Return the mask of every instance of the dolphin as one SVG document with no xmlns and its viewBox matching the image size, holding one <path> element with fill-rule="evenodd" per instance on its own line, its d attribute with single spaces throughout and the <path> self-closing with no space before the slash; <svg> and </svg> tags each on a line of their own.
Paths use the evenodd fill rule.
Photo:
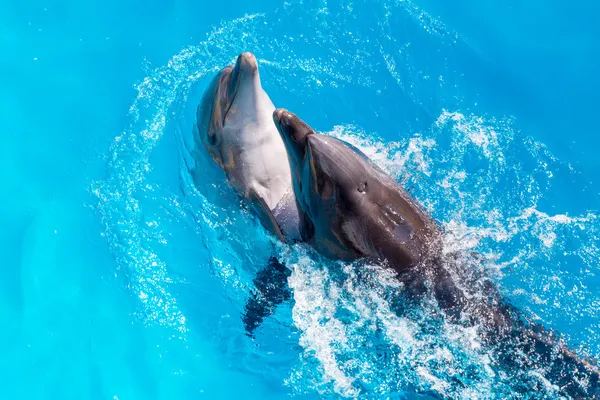
<svg viewBox="0 0 600 400">
<path fill-rule="evenodd" d="M 265 228 L 283 242 L 292 242 L 299 239 L 299 215 L 292 185 L 291 172 L 285 147 L 272 118 L 275 107 L 262 86 L 256 57 L 250 51 L 239 55 L 235 64 L 227 66 L 216 75 L 205 92 L 197 110 L 197 125 L 199 140 L 217 165 L 223 169 L 229 183 L 258 217 Z M 272 256 L 267 266 L 254 280 L 256 289 L 252 293 L 243 318 L 247 333 L 251 334 L 262 319 L 273 311 L 276 304 L 288 299 L 287 278 L 291 272 Z"/>
<path fill-rule="evenodd" d="M 371 258 L 394 270 L 405 287 L 406 294 L 413 297 L 431 293 L 452 322 L 470 326 L 479 326 L 484 341 L 490 344 L 500 362 L 510 369 L 526 366 L 544 368 L 548 380 L 559 387 L 561 392 L 574 398 L 600 398 L 600 371 L 595 361 L 582 359 L 557 340 L 554 333 L 539 324 L 528 321 L 526 316 L 502 297 L 495 285 L 487 277 L 475 275 L 475 279 L 482 283 L 479 297 L 464 291 L 465 282 L 457 283 L 452 272 L 458 271 L 458 260 L 443 255 L 442 229 L 432 216 L 391 177 L 375 165 L 360 151 L 344 141 L 318 133 L 294 114 L 284 109 L 276 109 L 272 116 L 287 149 L 300 218 L 301 238 L 326 257 L 347 260 Z M 519 358 L 521 354 L 526 354 L 526 360 Z M 477 283 L 469 281 L 468 285 Z"/>
</svg>

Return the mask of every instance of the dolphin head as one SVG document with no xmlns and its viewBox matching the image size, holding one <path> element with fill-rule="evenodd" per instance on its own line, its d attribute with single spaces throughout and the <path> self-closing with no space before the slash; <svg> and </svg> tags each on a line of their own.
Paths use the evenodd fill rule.
<svg viewBox="0 0 600 400">
<path fill-rule="evenodd" d="M 300 119 L 294 114 L 284 109 L 280 108 L 273 111 L 273 120 L 280 134 L 285 145 L 288 156 L 292 165 L 292 169 L 298 171 L 305 158 L 308 145 L 308 137 L 317 133 L 313 129 Z"/>
<path fill-rule="evenodd" d="M 317 133 L 309 126 L 294 114 L 284 109 L 276 109 L 273 115 L 274 121 L 282 137 L 296 176 L 298 197 L 302 199 L 306 199 L 314 197 L 323 200 L 335 198 L 338 203 L 360 203 L 367 192 L 372 173 L 375 168 L 364 154 L 349 144 L 333 137 Z M 311 203 L 307 202 L 304 206 L 309 210 Z M 317 208 L 323 205 L 313 204 Z"/>
<path fill-rule="evenodd" d="M 317 133 L 294 114 L 286 110 L 278 109 L 273 114 L 274 121 L 285 144 L 291 166 L 293 184 L 298 206 L 303 214 L 303 234 L 314 235 L 313 243 L 321 253 L 332 258 L 355 259 L 368 253 L 364 246 L 356 246 L 343 232 L 343 225 L 359 215 L 361 205 L 365 203 L 367 190 L 371 179 L 368 159 L 361 153 L 336 138 Z M 304 240 L 311 241 L 311 237 L 304 237 Z"/>
<path fill-rule="evenodd" d="M 431 252 L 430 238 L 438 235 L 438 228 L 432 218 L 392 178 L 369 160 L 362 152 L 346 142 L 327 135 L 317 133 L 292 113 L 278 108 L 272 116 L 284 142 L 291 163 L 293 184 L 298 206 L 303 215 L 303 231 L 314 236 L 304 238 L 323 254 L 332 258 L 353 259 L 365 256 L 384 257 L 400 270 L 419 261 L 426 252 Z"/>
<path fill-rule="evenodd" d="M 268 96 L 262 89 L 257 60 L 253 54 L 248 51 L 239 55 L 235 65 L 230 65 L 221 70 L 211 83 L 197 109 L 197 123 L 200 136 L 203 143 L 215 161 L 219 162 L 221 157 L 224 136 L 230 131 L 239 132 L 244 125 L 250 123 L 270 123 L 270 115 L 274 107 Z"/>
</svg>

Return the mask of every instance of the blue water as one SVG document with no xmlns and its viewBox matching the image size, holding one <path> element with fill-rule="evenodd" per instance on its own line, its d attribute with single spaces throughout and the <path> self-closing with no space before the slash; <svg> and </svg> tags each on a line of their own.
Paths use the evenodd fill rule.
<svg viewBox="0 0 600 400">
<path fill-rule="evenodd" d="M 375 1 L 228 1 L 226 6 L 214 1 L 179 2 L 2 2 L 0 8 L 0 206 L 0 399 L 150 399 L 411 398 L 424 393 L 450 398 L 515 398 L 515 375 L 495 369 L 488 353 L 466 329 L 436 323 L 427 309 L 401 319 L 391 311 L 386 296 L 396 283 L 374 266 L 369 281 L 358 279 L 351 265 L 326 263 L 302 245 L 275 249 L 293 270 L 290 282 L 294 298 L 266 320 L 253 341 L 244 335 L 240 317 L 255 274 L 270 256 L 274 244 L 255 219 L 243 210 L 221 172 L 207 157 L 191 157 L 194 107 L 212 76 L 244 50 L 257 54 L 264 86 L 276 106 L 290 108 L 318 130 L 340 136 L 357 145 L 412 192 L 446 228 L 448 247 L 485 254 L 487 267 L 506 296 L 540 321 L 564 334 L 567 342 L 582 354 L 600 357 L 600 182 L 600 131 L 598 127 L 600 38 L 598 2 L 389 0 Z M 551 388 L 537 396 L 555 397 Z M 194 184 L 193 168 L 201 171 Z"/>
</svg>

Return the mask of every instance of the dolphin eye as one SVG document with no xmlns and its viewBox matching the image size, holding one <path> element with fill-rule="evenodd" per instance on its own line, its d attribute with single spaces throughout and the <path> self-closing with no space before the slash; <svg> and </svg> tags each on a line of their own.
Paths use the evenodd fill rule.
<svg viewBox="0 0 600 400">
<path fill-rule="evenodd" d="M 214 129 L 209 128 L 205 135 L 206 137 L 206 141 L 210 146 L 214 146 L 217 145 L 217 136 L 215 131 L 214 133 Z"/>
<path fill-rule="evenodd" d="M 328 199 L 334 196 L 334 186 L 330 180 L 326 179 L 321 179 L 321 177 L 318 181 L 317 193 L 319 194 L 322 199 Z"/>
<path fill-rule="evenodd" d="M 207 142 L 208 144 L 213 145 L 217 142 L 216 141 L 215 135 L 211 134 L 211 132 L 209 131 L 206 136 L 207 138 Z"/>
<path fill-rule="evenodd" d="M 363 181 L 364 182 L 359 183 L 357 190 L 361 193 L 365 193 L 367 189 L 367 182 Z"/>
</svg>

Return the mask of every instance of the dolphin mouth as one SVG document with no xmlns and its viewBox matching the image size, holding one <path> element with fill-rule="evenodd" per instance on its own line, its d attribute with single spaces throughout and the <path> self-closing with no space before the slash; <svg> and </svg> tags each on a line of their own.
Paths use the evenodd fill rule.
<svg viewBox="0 0 600 400">
<path fill-rule="evenodd" d="M 225 125 L 225 121 L 230 110 L 235 100 L 238 89 L 240 82 L 239 75 L 239 71 L 236 71 L 237 63 L 236 66 L 231 69 L 229 73 L 229 83 L 227 91 L 227 97 L 229 101 L 227 103 L 227 108 L 222 117 L 222 122 L 223 127 Z"/>
<path fill-rule="evenodd" d="M 276 126 L 282 135 L 290 139 L 299 147 L 303 150 L 308 146 L 308 137 L 316 132 L 308 126 L 305 122 L 301 120 L 294 114 L 285 109 L 279 108 L 273 112 L 273 119 Z"/>
<path fill-rule="evenodd" d="M 258 63 L 255 56 L 249 52 L 244 52 L 238 56 L 235 64 L 229 73 L 229 83 L 227 93 L 228 102 L 227 109 L 223 115 L 223 125 L 225 124 L 225 120 L 235 100 L 241 81 L 253 76 L 254 74 L 258 72 Z"/>
<path fill-rule="evenodd" d="M 285 109 L 281 108 L 277 108 L 279 109 L 274 110 L 273 115 L 275 122 L 282 126 L 284 126 L 284 118 L 290 113 Z"/>
</svg>

